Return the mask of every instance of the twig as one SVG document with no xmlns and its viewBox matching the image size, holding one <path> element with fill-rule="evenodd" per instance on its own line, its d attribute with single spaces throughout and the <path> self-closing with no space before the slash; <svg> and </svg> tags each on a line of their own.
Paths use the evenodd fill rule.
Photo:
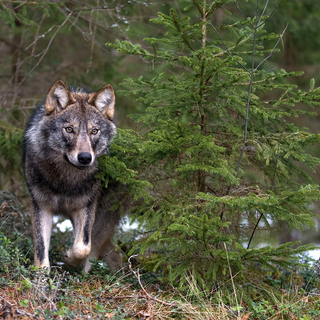
<svg viewBox="0 0 320 320">
<path fill-rule="evenodd" d="M 128 4 L 124 4 L 113 6 L 115 7 L 101 6 L 85 8 L 76 9 L 72 10 L 75 12 L 80 11 L 84 11 L 101 10 L 118 10 L 120 6 L 120 8 L 128 7 L 129 6 L 133 4 L 131 3 L 126 3 Z"/>
<path fill-rule="evenodd" d="M 35 40 L 32 44 L 28 46 L 29 47 L 25 49 L 27 50 L 30 46 L 32 46 L 31 57 L 35 57 L 35 52 L 37 41 L 39 38 L 39 36 L 40 28 L 46 16 L 47 15 L 43 14 L 41 20 L 38 25 L 37 29 L 36 30 L 35 36 Z M 31 64 L 32 60 L 31 58 L 30 61 L 29 67 L 31 68 Z"/>
<path fill-rule="evenodd" d="M 214 30 L 218 36 L 221 42 L 225 48 L 225 49 L 230 56 L 234 58 L 234 56 L 228 48 L 220 35 L 218 31 L 212 23 L 209 23 L 209 24 Z M 249 69 L 239 61 L 236 62 L 242 67 L 249 73 L 251 73 Z M 234 47 L 236 47 L 235 45 Z"/>
<path fill-rule="evenodd" d="M 52 307 L 53 308 L 55 309 L 56 307 L 56 305 L 52 299 L 51 299 L 35 285 L 30 280 L 26 278 L 22 275 L 21 274 L 22 279 L 23 277 L 25 281 L 29 283 L 28 284 L 32 286 L 35 290 L 36 291 L 46 300 L 47 300 Z M 39 279 L 38 279 L 39 280 L 38 285 L 41 280 Z"/>
<path fill-rule="evenodd" d="M 117 299 L 121 300 L 122 299 L 147 299 L 149 298 L 144 295 L 138 295 L 134 296 L 130 295 L 125 295 L 127 296 L 121 296 L 111 297 L 107 297 L 107 299 L 117 300 Z"/>
<path fill-rule="evenodd" d="M 33 68 L 28 72 L 20 82 L 18 86 L 22 86 L 21 85 L 27 77 L 41 62 L 48 51 L 50 47 L 53 40 L 59 31 L 65 24 L 71 16 L 74 13 L 71 11 L 64 21 L 63 21 L 61 25 L 57 26 L 57 29 L 51 38 L 45 50 L 41 53 L 41 57 L 40 58 Z"/>
<path fill-rule="evenodd" d="M 262 219 L 263 213 L 264 212 L 262 212 L 259 217 L 256 223 L 253 231 L 250 237 L 247 247 L 247 249 L 249 249 L 254 235 L 261 219 Z M 258 213 L 258 210 L 257 211 Z"/>
<path fill-rule="evenodd" d="M 17 314 L 21 315 L 25 315 L 33 318 L 37 318 L 37 317 L 25 311 L 20 310 L 16 308 L 15 310 Z M 10 307 L 14 307 L 15 305 L 11 303 L 10 302 L 5 300 L 1 295 L 0 297 L 2 300 L 2 304 L 4 308 L 5 304 L 9 305 Z M 4 314 L 0 314 L 0 316 L 4 317 Z"/>
<path fill-rule="evenodd" d="M 148 293 L 143 286 L 140 279 L 139 269 L 136 270 L 138 271 L 134 271 L 132 267 L 130 259 L 139 256 L 137 255 L 133 255 L 128 258 L 129 267 L 130 271 L 132 272 L 138 281 L 139 284 L 141 288 L 145 294 L 148 299 L 152 300 L 164 305 L 172 307 L 178 307 L 178 305 L 174 303 L 171 303 L 163 301 L 153 297 L 150 295 Z"/>
<path fill-rule="evenodd" d="M 278 6 L 276 2 L 277 1 L 274 1 L 275 7 L 271 14 L 269 15 L 267 19 L 257 26 L 259 27 L 264 24 L 272 17 Z M 236 6 L 239 11 L 244 17 L 246 20 L 247 18 L 247 17 L 241 9 L 238 3 L 239 2 L 236 2 Z M 268 0 L 264 8 L 263 12 L 261 16 L 263 16 L 263 14 L 264 14 L 269 2 L 269 0 Z M 253 25 L 250 22 L 251 26 Z"/>
<path fill-rule="evenodd" d="M 37 41 L 41 38 L 43 38 L 49 33 L 53 30 L 52 29 L 57 27 L 56 25 L 52 25 L 47 31 L 42 34 L 43 35 L 38 36 L 38 31 L 42 22 L 43 22 L 43 17 L 44 19 L 45 15 L 43 15 L 36 32 L 35 39 L 29 46 L 27 46 L 25 50 L 28 50 L 31 46 L 35 45 Z M 34 55 L 35 57 L 38 55 Z"/>
<path fill-rule="evenodd" d="M 254 70 L 255 73 L 263 63 L 269 59 L 272 55 L 278 44 L 283 37 L 284 34 L 287 28 L 289 23 L 287 23 L 287 24 L 283 31 L 278 40 L 274 46 L 270 53 L 266 58 L 262 60 Z"/>
<path fill-rule="evenodd" d="M 92 20 L 90 17 L 90 22 L 89 26 L 90 34 L 93 40 L 91 43 L 90 58 L 87 69 L 86 73 L 89 73 L 90 69 L 92 65 L 93 56 L 95 40 L 96 32 L 97 27 L 98 15 L 96 15 L 95 19 L 94 28 L 92 32 Z M 92 9 L 91 14 L 92 17 L 94 11 Z"/>
</svg>

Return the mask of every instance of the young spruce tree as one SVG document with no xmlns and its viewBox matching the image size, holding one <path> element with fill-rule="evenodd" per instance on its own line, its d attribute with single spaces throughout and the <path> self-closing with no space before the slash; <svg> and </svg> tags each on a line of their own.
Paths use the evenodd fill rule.
<svg viewBox="0 0 320 320">
<path fill-rule="evenodd" d="M 297 254 L 315 247 L 311 245 L 292 248 L 292 243 L 283 244 L 276 248 L 272 247 L 253 248 L 251 241 L 256 231 L 261 225 L 269 227 L 286 223 L 291 227 L 300 229 L 314 226 L 313 214 L 310 209 L 311 202 L 319 197 L 318 185 L 314 184 L 304 168 L 314 169 L 320 160 L 305 152 L 305 146 L 319 141 L 318 134 L 311 134 L 291 123 L 289 118 L 305 112 L 296 108 L 297 104 L 317 105 L 320 93 L 311 79 L 309 92 L 298 90 L 295 85 L 286 82 L 286 78 L 303 74 L 278 70 L 267 71 L 263 67 L 268 57 L 275 53 L 277 44 L 281 41 L 282 35 L 266 34 L 264 30 L 265 10 L 257 10 L 256 16 L 231 25 L 223 25 L 218 31 L 212 21 L 217 9 L 222 7 L 228 0 L 205 1 L 194 0 L 186 10 L 191 14 L 196 10 L 192 23 L 188 16 L 182 17 L 172 8 L 169 15 L 159 13 L 158 18 L 150 20 L 167 30 L 165 37 L 144 39 L 149 49 L 124 41 L 109 45 L 126 54 L 137 55 L 151 62 L 156 72 L 159 66 L 167 65 L 167 72 L 160 72 L 150 81 L 141 76 L 137 79 L 126 79 L 125 84 L 129 89 L 125 94 L 136 95 L 147 107 L 145 112 L 130 117 L 142 127 L 138 130 L 120 130 L 112 149 L 111 156 L 100 159 L 104 177 L 110 176 L 130 185 L 132 193 L 136 199 L 143 196 L 144 201 L 137 202 L 136 213 L 146 236 L 137 241 L 135 248 L 142 253 L 150 247 L 158 253 L 151 262 L 156 270 L 162 270 L 173 284 L 183 289 L 191 277 L 202 287 L 211 292 L 232 274 L 239 283 L 257 282 L 263 272 L 291 266 L 298 263 Z M 265 49 L 263 45 L 269 41 L 275 46 L 271 49 Z M 298 177 L 303 177 L 309 184 L 302 184 Z"/>
</svg>

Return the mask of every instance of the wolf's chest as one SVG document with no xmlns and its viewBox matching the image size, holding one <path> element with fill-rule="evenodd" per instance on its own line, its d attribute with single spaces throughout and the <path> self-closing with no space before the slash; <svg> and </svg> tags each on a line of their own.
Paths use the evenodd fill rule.
<svg viewBox="0 0 320 320">
<path fill-rule="evenodd" d="M 67 217 L 70 218 L 74 217 L 77 213 L 84 210 L 85 212 L 88 205 L 92 200 L 91 201 L 92 196 L 95 198 L 95 195 L 88 196 L 75 196 L 71 197 L 52 195 L 50 200 L 46 202 L 46 205 L 47 209 L 55 215 L 62 215 Z"/>
</svg>

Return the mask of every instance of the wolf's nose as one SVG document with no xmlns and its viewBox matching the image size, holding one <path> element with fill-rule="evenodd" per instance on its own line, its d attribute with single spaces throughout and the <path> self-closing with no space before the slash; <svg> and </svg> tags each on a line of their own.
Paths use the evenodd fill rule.
<svg viewBox="0 0 320 320">
<path fill-rule="evenodd" d="M 79 163 L 80 163 L 84 165 L 86 165 L 90 163 L 92 159 L 91 154 L 87 152 L 83 152 L 79 154 L 78 155 L 78 159 Z"/>
</svg>

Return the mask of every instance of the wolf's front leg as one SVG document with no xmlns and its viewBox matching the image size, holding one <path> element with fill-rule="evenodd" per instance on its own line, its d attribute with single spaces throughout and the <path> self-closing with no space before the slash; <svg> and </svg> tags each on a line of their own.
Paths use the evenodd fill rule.
<svg viewBox="0 0 320 320">
<path fill-rule="evenodd" d="M 77 266 L 84 262 L 91 250 L 91 233 L 94 220 L 95 208 L 95 204 L 89 201 L 88 205 L 86 207 L 76 211 L 72 212 L 71 216 L 74 230 L 74 237 L 75 237 L 73 246 L 65 254 L 65 260 L 69 265 L 73 266 Z"/>
<path fill-rule="evenodd" d="M 32 199 L 33 205 L 33 211 L 31 216 L 33 232 L 34 252 L 34 265 L 38 267 L 42 267 L 50 269 L 49 254 L 50 239 L 51 233 L 53 215 L 50 209 L 42 205 L 39 205 L 35 199 Z"/>
</svg>

